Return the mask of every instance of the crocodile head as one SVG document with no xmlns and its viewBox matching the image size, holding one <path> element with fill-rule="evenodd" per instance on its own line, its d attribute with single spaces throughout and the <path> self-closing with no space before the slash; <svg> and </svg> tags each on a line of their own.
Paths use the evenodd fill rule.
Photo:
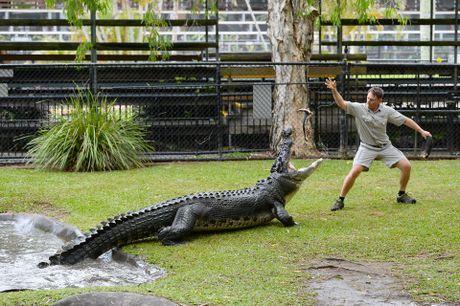
<svg viewBox="0 0 460 306">
<path fill-rule="evenodd" d="M 279 193 L 284 199 L 284 205 L 294 196 L 305 179 L 311 175 L 319 166 L 322 163 L 323 159 L 318 159 L 310 165 L 308 167 L 297 169 L 290 163 L 287 171 L 281 172 L 277 172 L 271 173 L 270 177 L 276 181 L 277 189 Z"/>
<path fill-rule="evenodd" d="M 319 166 L 322 163 L 323 159 L 318 159 L 307 167 L 296 169 L 290 162 L 286 171 L 280 172 L 278 172 L 276 176 L 278 180 L 282 181 L 281 182 L 285 181 L 286 185 L 289 182 L 296 185 L 296 187 L 299 187 L 305 179 L 311 175 Z"/>
<path fill-rule="evenodd" d="M 322 163 L 323 159 L 318 159 L 309 166 L 304 168 L 296 169 L 290 161 L 292 142 L 291 136 L 292 134 L 292 129 L 288 128 L 283 131 L 282 138 L 282 143 L 279 148 L 280 148 L 277 158 L 271 169 L 271 177 L 277 180 L 282 190 L 283 194 L 292 196 L 306 178 L 310 176 L 318 167 Z"/>
</svg>

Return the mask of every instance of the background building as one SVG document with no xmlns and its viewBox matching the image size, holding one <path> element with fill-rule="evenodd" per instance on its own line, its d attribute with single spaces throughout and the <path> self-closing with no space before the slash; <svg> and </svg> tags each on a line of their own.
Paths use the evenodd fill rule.
<svg viewBox="0 0 460 306">
<path fill-rule="evenodd" d="M 267 0 L 220 0 L 219 5 L 219 51 L 225 53 L 270 52 L 270 44 L 267 34 Z M 455 25 L 418 26 L 409 24 L 405 26 L 343 26 L 342 40 L 361 41 L 430 41 L 430 37 L 435 41 L 456 41 Z M 416 46 L 389 46 L 354 46 L 342 51 L 354 54 L 366 54 L 369 61 L 432 61 L 454 63 L 455 46 L 436 46 L 432 48 Z M 4 41 L 81 41 L 83 34 L 89 41 L 89 29 L 84 27 L 82 32 L 69 27 L 50 26 L 46 27 L 24 27 L 2 26 L 0 30 L 0 38 Z M 38 18 L 42 19 L 65 18 L 61 7 L 50 9 L 45 8 L 45 0 L 0 0 L 0 19 L 17 18 Z M 455 0 L 406 0 L 401 14 L 408 18 L 433 18 L 438 19 L 455 18 Z M 163 18 L 177 19 L 203 16 L 203 7 L 197 9 L 195 1 L 159 1 Z M 143 28 L 130 28 L 122 29 L 98 28 L 98 41 L 142 42 L 147 34 Z M 194 42 L 205 41 L 206 34 L 204 27 L 174 27 L 161 29 L 160 33 L 175 42 Z M 140 19 L 146 7 L 134 0 L 116 0 L 111 15 L 103 18 Z M 320 51 L 318 42 L 337 42 L 337 26 L 322 26 L 320 31 L 316 32 L 314 53 L 338 53 L 337 46 L 322 45 Z M 209 41 L 215 41 L 215 30 L 212 26 L 208 31 Z M 374 16 L 383 17 L 382 12 L 386 1 L 381 0 L 383 9 L 375 12 Z M 327 7 L 322 6 L 323 11 L 327 11 Z"/>
</svg>

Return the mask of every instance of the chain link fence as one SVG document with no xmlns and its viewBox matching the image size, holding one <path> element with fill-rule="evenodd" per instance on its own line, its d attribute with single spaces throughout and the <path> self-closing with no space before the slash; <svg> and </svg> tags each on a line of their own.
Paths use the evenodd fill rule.
<svg viewBox="0 0 460 306">
<path fill-rule="evenodd" d="M 68 115 L 72 108 L 67 99 L 79 90 L 90 90 L 114 102 L 114 109 L 122 115 L 133 116 L 146 128 L 148 140 L 156 150 L 147 156 L 153 159 L 182 159 L 209 156 L 213 158 L 238 157 L 248 157 L 245 152 L 269 151 L 270 147 L 270 132 L 272 121 L 273 91 L 280 86 L 287 86 L 287 90 L 300 84 L 294 81 L 282 84 L 275 82 L 275 67 L 288 68 L 289 64 L 257 63 L 195 63 L 108 64 L 98 65 L 0 65 L 0 160 L 15 162 L 22 161 L 25 155 L 27 141 L 41 129 Z M 315 113 L 311 121 L 314 131 L 315 143 L 319 151 L 331 157 L 344 157 L 352 155 L 359 143 L 353 119 L 345 115 L 334 103 L 331 94 L 324 84 L 326 77 L 337 78 L 338 88 L 346 100 L 365 102 L 368 89 L 372 86 L 380 86 L 385 90 L 384 102 L 417 121 L 423 128 L 432 132 L 436 142 L 434 154 L 445 157 L 457 156 L 460 151 L 460 110 L 458 84 L 458 65 L 409 65 L 329 63 L 302 64 L 306 68 L 307 78 L 303 84 L 307 88 L 309 108 Z M 388 125 L 388 134 L 395 145 L 412 155 L 417 155 L 421 150 L 424 141 L 410 128 Z"/>
</svg>

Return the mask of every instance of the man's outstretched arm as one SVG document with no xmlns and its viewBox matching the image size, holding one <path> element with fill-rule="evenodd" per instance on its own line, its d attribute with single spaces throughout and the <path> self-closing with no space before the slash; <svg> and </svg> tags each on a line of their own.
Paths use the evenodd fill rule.
<svg viewBox="0 0 460 306">
<path fill-rule="evenodd" d="M 405 122 L 404 120 L 404 125 L 405 125 L 413 129 L 421 134 L 423 138 L 430 137 L 432 136 L 430 132 L 427 131 L 422 129 L 415 121 L 409 118 L 406 118 Z"/>
<path fill-rule="evenodd" d="M 337 90 L 335 80 L 328 78 L 326 81 L 325 86 L 326 84 L 327 88 L 331 90 L 333 97 L 337 105 L 342 109 L 346 111 L 347 105 L 347 103 L 340 94 Z"/>
</svg>

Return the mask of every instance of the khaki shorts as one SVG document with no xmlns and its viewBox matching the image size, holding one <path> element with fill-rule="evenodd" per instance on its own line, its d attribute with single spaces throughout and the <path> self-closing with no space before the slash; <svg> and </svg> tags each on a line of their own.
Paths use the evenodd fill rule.
<svg viewBox="0 0 460 306">
<path fill-rule="evenodd" d="M 367 168 L 363 171 L 368 171 L 371 165 L 374 160 L 382 160 L 386 166 L 390 168 L 394 166 L 398 162 L 403 159 L 406 159 L 405 155 L 398 149 L 394 147 L 391 143 L 382 148 L 373 147 L 364 143 L 361 143 L 355 156 L 354 160 L 353 165 L 361 165 Z"/>
</svg>

